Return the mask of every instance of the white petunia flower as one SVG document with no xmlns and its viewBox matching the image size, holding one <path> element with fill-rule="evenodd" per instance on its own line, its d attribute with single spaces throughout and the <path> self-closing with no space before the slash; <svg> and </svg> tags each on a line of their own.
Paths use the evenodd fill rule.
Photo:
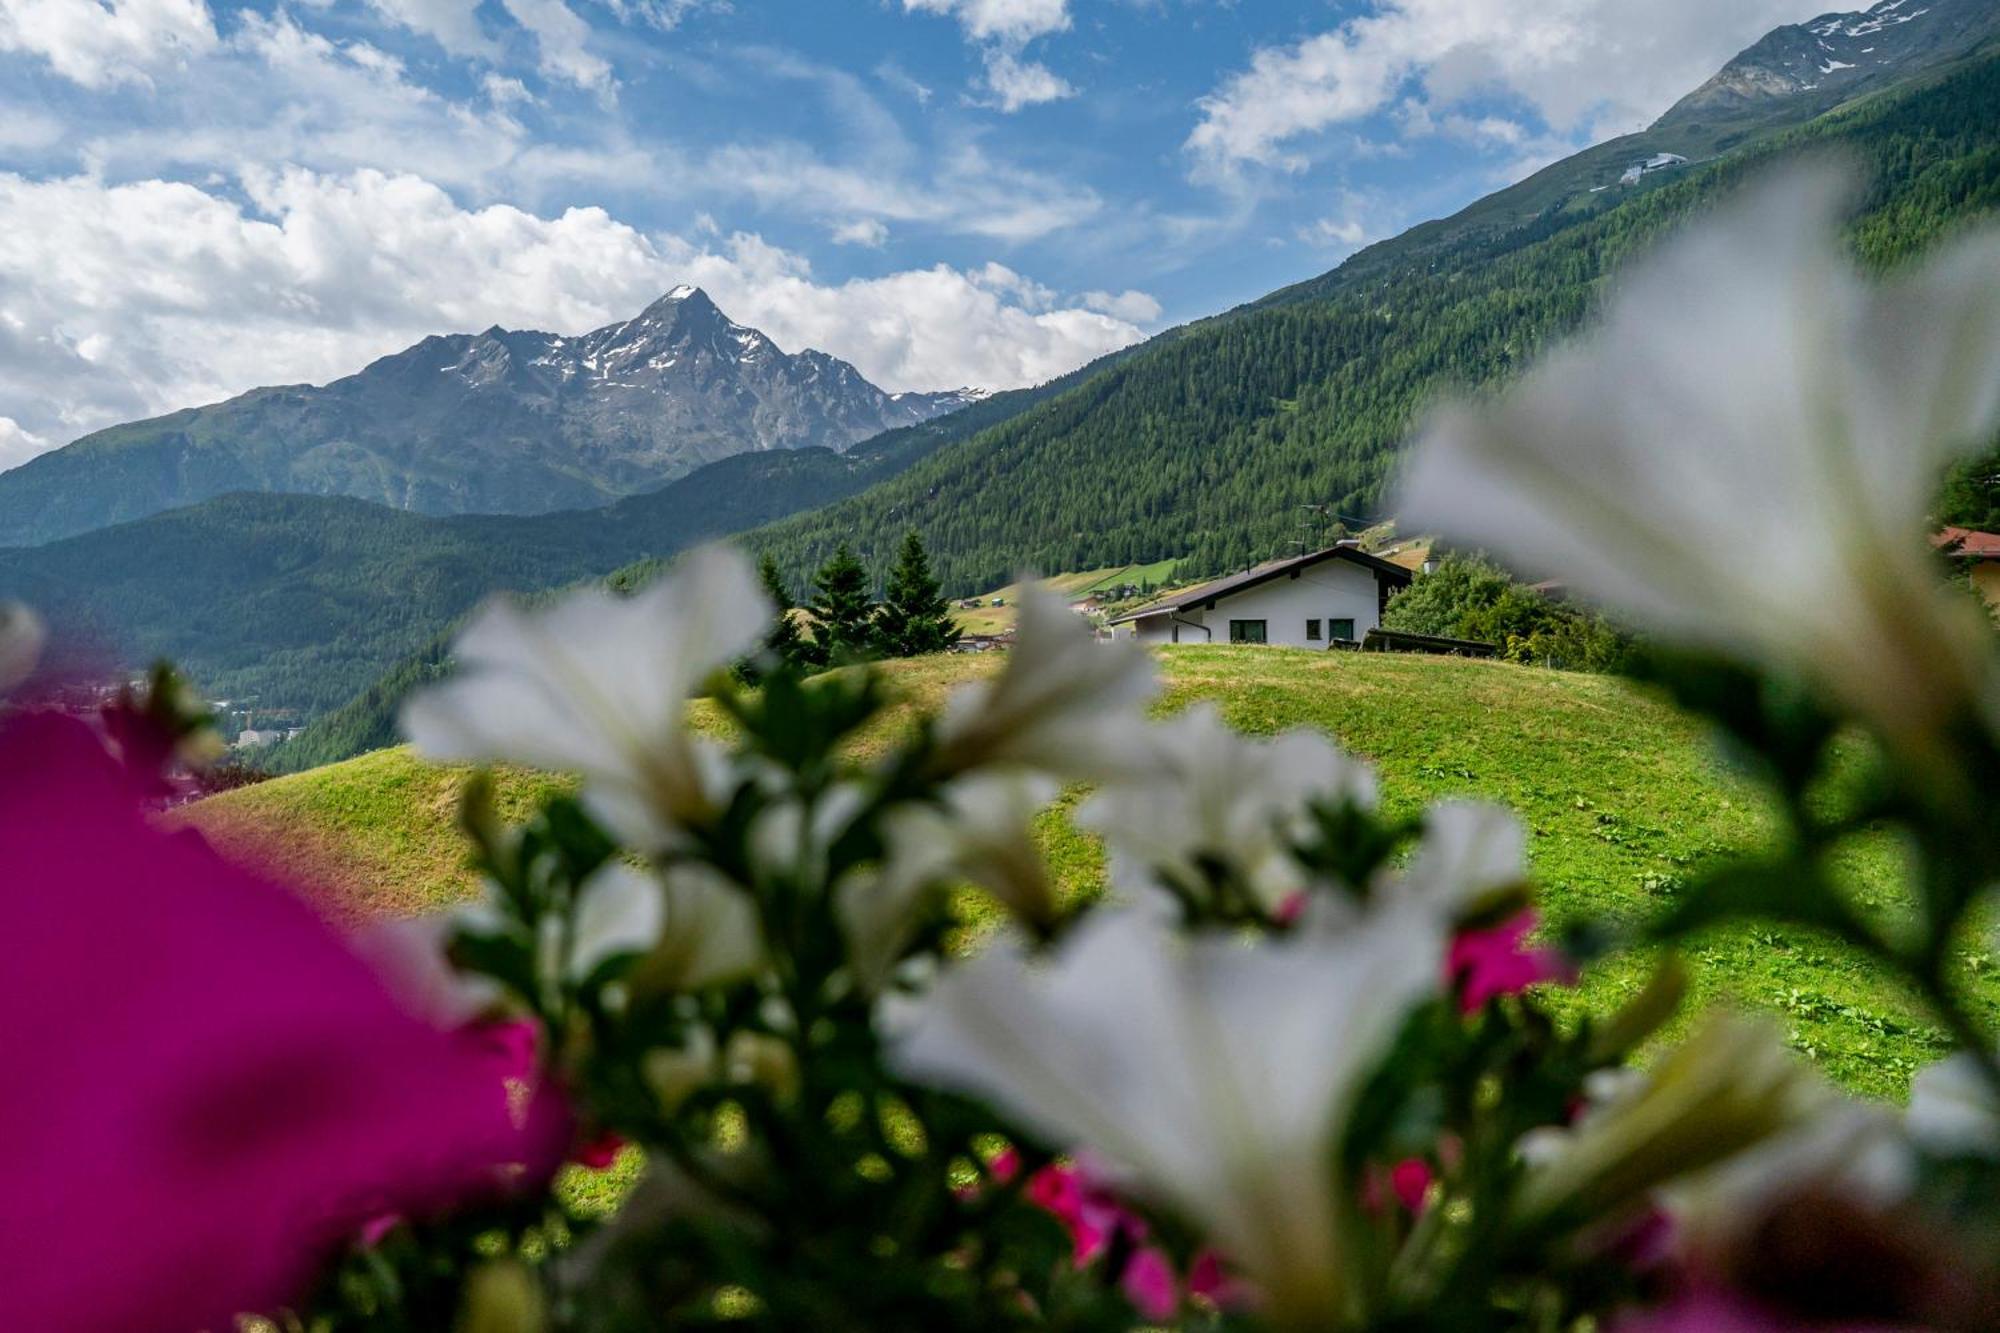
<svg viewBox="0 0 2000 1333">
<path fill-rule="evenodd" d="M 1512 1211 L 1525 1224 L 1536 1225 L 1552 1217 L 1598 1218 L 1618 1214 L 1657 1187 L 1707 1171 L 1802 1128 L 1841 1104 L 1837 1093 L 1763 1023 L 1738 1016 L 1716 1015 L 1639 1078 L 1623 1076 L 1568 1129 L 1536 1131 L 1523 1141 L 1522 1152 L 1531 1165 L 1516 1190 Z"/>
<path fill-rule="evenodd" d="M 1409 866 L 1392 880 L 1390 891 L 1418 899 L 1453 922 L 1470 918 L 1502 896 L 1521 889 L 1527 882 L 1525 833 L 1517 817 L 1505 807 L 1482 802 L 1448 801 L 1432 805 L 1426 812 L 1423 835 Z"/>
<path fill-rule="evenodd" d="M 0 602 L 0 696 L 26 680 L 35 670 L 46 642 L 46 627 L 32 609 L 18 603 Z"/>
<path fill-rule="evenodd" d="M 666 897 L 659 879 L 624 862 L 613 860 L 594 872 L 580 887 L 575 904 L 564 969 L 572 980 L 582 980 L 608 959 L 622 955 L 641 955 L 650 952 L 660 940 L 668 917 Z"/>
<path fill-rule="evenodd" d="M 1352 929 L 1256 942 L 1213 936 L 1188 944 L 1138 913 L 1103 911 L 1084 922 L 1044 968 L 1005 943 L 947 971 L 911 1017 L 897 1015 L 891 1062 L 912 1079 L 984 1096 L 1057 1146 L 1093 1153 L 1203 1227 L 1212 1243 L 1243 1265 L 1275 1323 L 1298 1327 L 1330 1327 L 1346 1312 L 1341 1219 L 1353 1182 L 1339 1180 L 1335 1149 L 1353 1099 L 1415 1004 L 1437 989 L 1444 939 L 1427 912 L 1402 910 L 1374 914 Z"/>
<path fill-rule="evenodd" d="M 683 713 L 690 692 L 754 645 L 773 611 L 746 559 L 730 549 L 709 548 L 690 553 L 669 575 L 630 599 L 597 588 L 570 593 L 546 609 L 524 610 L 503 600 L 489 603 L 453 646 L 458 669 L 449 681 L 414 696 L 403 710 L 402 729 L 421 754 L 445 761 L 503 761 L 580 774 L 587 802 L 608 827 L 636 847 L 653 850 L 672 842 L 676 827 L 712 816 L 725 770 L 721 755 L 689 734 Z"/>
<path fill-rule="evenodd" d="M 2000 1098 L 1973 1055 L 1962 1052 L 1922 1069 L 1913 1080 L 1905 1124 L 1912 1139 L 1924 1148 L 1943 1155 L 2000 1156 Z"/>
<path fill-rule="evenodd" d="M 1310 878 L 1291 852 L 1291 845 L 1309 831 L 1309 800 L 1347 801 L 1371 809 L 1376 801 L 1375 777 L 1367 765 L 1345 754 L 1321 734 L 1302 728 L 1265 741 L 1247 737 L 1230 728 L 1214 705 L 1203 702 L 1147 731 L 1151 761 L 1145 778 L 1113 786 L 1092 797 L 1078 814 L 1078 824 L 1101 834 L 1122 865 L 1142 865 L 1185 886 L 1204 882 L 1204 863 L 1225 867 L 1241 880 L 1266 914 L 1275 914 Z M 1122 884 L 1135 878 L 1123 871 L 1117 877 Z"/>
<path fill-rule="evenodd" d="M 943 883 L 962 879 L 988 891 L 1019 919 L 1038 926 L 1050 924 L 1060 911 L 1047 866 L 1033 835 L 1033 820 L 1056 799 L 1060 788 L 1053 779 L 1015 772 L 977 774 L 948 783 L 939 791 L 940 806 L 911 803 L 892 808 L 882 821 L 887 847 L 882 866 L 850 877 L 839 887 L 837 904 L 855 973 L 866 990 L 878 989 L 919 922 L 927 897 Z"/>
<path fill-rule="evenodd" d="M 700 862 L 671 865 L 663 873 L 664 920 L 655 946 L 632 973 L 633 985 L 676 991 L 691 991 L 740 979 L 764 966 L 766 952 L 755 904 L 746 890 Z"/>
<path fill-rule="evenodd" d="M 1429 428 L 1406 476 L 1397 512 L 1404 524 L 1484 547 L 1567 584 L 1659 635 L 1806 677 L 1894 741 L 1919 749 L 1958 710 L 1989 706 L 1990 640 L 1973 608 L 1945 595 L 1925 545 L 1926 513 L 1949 457 L 1988 442 L 2000 420 L 2000 234 L 1989 229 L 1949 247 L 1919 271 L 1876 286 L 1864 283 L 1839 248 L 1835 224 L 1850 190 L 1843 174 L 1825 169 L 1781 174 L 1693 229 L 1625 277 L 1599 331 L 1553 356 L 1491 407 L 1447 410 Z"/>
<path fill-rule="evenodd" d="M 1112 780 L 1144 771 L 1147 759 L 1142 710 L 1156 689 L 1152 659 L 1132 641 L 1097 642 L 1089 626 L 1046 587 L 1027 586 L 1019 599 L 1016 643 L 997 677 L 960 688 L 948 701 L 938 726 L 938 766 L 948 774 L 985 766 L 1015 766 L 1035 769 L 1066 780 Z"/>
</svg>

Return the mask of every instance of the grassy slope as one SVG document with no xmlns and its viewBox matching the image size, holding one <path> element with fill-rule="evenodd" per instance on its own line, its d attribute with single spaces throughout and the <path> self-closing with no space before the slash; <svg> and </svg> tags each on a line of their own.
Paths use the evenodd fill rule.
<svg viewBox="0 0 2000 1333">
<path fill-rule="evenodd" d="M 1150 583 L 1157 588 L 1169 585 L 1179 560 L 1169 558 L 1147 564 L 1129 564 L 1075 573 L 1053 575 L 1041 581 L 1067 597 L 1080 599 L 1109 588 Z M 986 604 L 974 610 L 953 606 L 954 619 L 966 633 L 995 634 L 1011 630 L 1014 626 L 1017 603 L 1023 584 L 1016 582 L 979 595 L 976 600 Z M 1004 600 L 1005 606 L 990 605 L 995 597 Z"/>
<path fill-rule="evenodd" d="M 1470 794 L 1501 800 L 1518 811 L 1531 831 L 1532 865 L 1552 919 L 1597 912 L 1631 918 L 1656 906 L 1690 865 L 1711 852 L 1756 845 L 1769 824 L 1752 791 L 1719 769 L 1696 725 L 1612 679 L 1468 661 L 1185 646 L 1162 654 L 1166 711 L 1214 698 L 1237 727 L 1259 735 L 1301 725 L 1319 726 L 1380 766 L 1386 803 L 1405 812 L 1441 797 Z M 435 908 L 472 892 L 451 823 L 462 772 L 423 767 L 403 751 L 387 751 L 216 798 L 192 809 L 188 818 L 226 848 L 243 852 L 266 830 L 296 869 L 314 865 L 342 902 L 357 908 L 409 913 Z M 1795 1042 L 1851 1088 L 1894 1095 L 1943 1040 L 1895 991 L 1840 948 L 1799 933 L 1738 929 L 1698 945 L 1697 993 L 1775 1012 Z M 897 677 L 917 708 L 934 708 L 951 684 L 992 667 L 989 659 L 946 657 L 898 665 Z M 1059 810 L 1044 822 L 1045 841 L 1068 886 L 1087 890 L 1103 873 L 1098 849 L 1068 827 Z M 1639 985 L 1641 968 L 1627 961 L 1596 969 L 1574 1001 L 1601 1010 Z M 1887 849 L 1862 849 L 1852 866 L 1864 893 L 1886 908 L 1898 899 Z M 500 786 L 510 810 L 523 811 L 551 779 L 508 773 Z M 1975 984 L 1982 1004 L 2000 1017 L 2000 982 L 1983 974 Z"/>
</svg>

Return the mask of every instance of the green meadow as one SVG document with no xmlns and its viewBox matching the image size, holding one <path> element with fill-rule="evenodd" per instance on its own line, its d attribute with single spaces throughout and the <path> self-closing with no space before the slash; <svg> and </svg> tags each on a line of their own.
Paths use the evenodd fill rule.
<svg viewBox="0 0 2000 1333">
<path fill-rule="evenodd" d="M 1377 766 L 1387 807 L 1408 814 L 1439 798 L 1470 796 L 1500 801 L 1516 811 L 1529 831 L 1531 865 L 1545 914 L 1553 924 L 1586 915 L 1634 924 L 1668 904 L 1693 869 L 1712 858 L 1757 848 L 1773 824 L 1755 789 L 1728 769 L 1700 725 L 1618 679 L 1454 659 L 1189 646 L 1160 652 L 1163 713 L 1211 699 L 1236 728 L 1262 736 L 1302 725 L 1323 730 Z M 334 915 L 415 914 L 443 908 L 476 893 L 453 821 L 466 770 L 429 766 L 395 748 L 211 798 L 180 815 L 231 854 L 261 862 L 313 887 Z M 1901 1096 L 1915 1070 L 1948 1049 L 1943 1032 L 1890 980 L 1845 948 L 1808 932 L 1748 923 L 1713 932 L 1688 946 L 1695 1008 L 1717 1002 L 1768 1013 L 1796 1047 L 1851 1090 Z M 934 710 L 952 686 L 997 667 L 993 656 L 945 656 L 890 665 L 902 704 L 860 748 L 875 749 L 919 711 Z M 1066 888 L 1094 892 L 1104 875 L 1101 850 L 1067 821 L 1075 792 L 1044 817 L 1040 834 Z M 1851 850 L 1843 868 L 1854 892 L 1875 911 L 1896 912 L 1904 901 L 1895 846 L 1886 833 Z M 1563 1001 L 1571 1012 L 1606 1011 L 1645 982 L 1652 960 L 1626 955 L 1592 967 Z M 1979 1012 L 2000 1021 L 2000 986 L 1984 944 L 1964 952 L 1964 980 Z M 502 812 L 522 816 L 561 779 L 507 770 L 497 776 Z M 963 907 L 971 936 L 990 925 L 995 913 L 968 893 Z M 720 727 L 711 707 L 696 705 L 691 721 L 709 731 Z"/>
</svg>

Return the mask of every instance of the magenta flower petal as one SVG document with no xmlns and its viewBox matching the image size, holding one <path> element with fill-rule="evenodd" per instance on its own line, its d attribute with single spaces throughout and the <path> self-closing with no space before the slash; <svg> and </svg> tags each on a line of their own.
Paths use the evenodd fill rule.
<svg viewBox="0 0 2000 1333">
<path fill-rule="evenodd" d="M 1409 1158 L 1397 1163 L 1390 1171 L 1390 1180 L 1393 1191 L 1406 1210 L 1413 1214 L 1422 1211 L 1435 1174 L 1429 1164 L 1422 1158 Z"/>
<path fill-rule="evenodd" d="M 1172 1317 L 1179 1307 L 1179 1289 L 1171 1258 L 1158 1247 L 1145 1247 L 1134 1252 L 1120 1277 L 1120 1288 L 1140 1316 L 1154 1322 L 1162 1322 Z"/>
<path fill-rule="evenodd" d="M 1551 948 L 1526 946 L 1526 937 L 1539 926 L 1538 914 L 1529 908 L 1495 926 L 1486 929 L 1461 931 L 1453 940 L 1446 961 L 1447 983 L 1457 988 L 1463 1013 L 1475 1013 L 1494 997 L 1517 993 L 1542 982 L 1574 983 L 1576 969 L 1560 951 Z"/>
<path fill-rule="evenodd" d="M 225 863 L 192 833 L 168 834 L 148 823 L 97 742 L 81 724 L 51 715 L 23 715 L 0 725 L 0 934 L 9 954 L 0 978 L 0 1158 L 8 1203 L 0 1227 L 0 1327 L 78 1333 L 228 1329 L 235 1314 L 293 1300 L 331 1251 L 385 1211 L 417 1216 L 506 1185 L 508 1163 L 540 1178 L 555 1170 L 568 1135 L 568 1116 L 549 1087 L 511 1108 L 502 1066 L 474 1035 L 446 1033 L 408 1014 L 342 939 L 291 892 Z"/>
</svg>

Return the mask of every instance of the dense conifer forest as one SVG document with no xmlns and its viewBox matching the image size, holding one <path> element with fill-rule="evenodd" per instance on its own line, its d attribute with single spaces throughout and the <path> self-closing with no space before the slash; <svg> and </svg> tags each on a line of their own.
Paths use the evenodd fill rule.
<svg viewBox="0 0 2000 1333">
<path fill-rule="evenodd" d="M 1224 572 L 1288 550 L 1307 504 L 1365 517 L 1382 513 L 1400 447 L 1434 394 L 1498 383 L 1585 322 L 1617 267 L 1743 180 L 1781 157 L 1821 148 L 1845 152 L 1868 183 L 1852 233 L 1858 253 L 1873 266 L 1890 266 L 2000 201 L 2000 63 L 1985 61 L 1916 91 L 1878 97 L 1712 163 L 1633 189 L 1570 198 L 1524 226 L 1470 233 L 1454 245 L 1429 244 L 1404 267 L 1366 251 L 1355 263 L 1371 280 L 1306 284 L 1277 300 L 1167 334 L 1073 389 L 932 456 L 865 494 L 754 532 L 749 540 L 800 580 L 845 540 L 867 560 L 884 561 L 910 526 L 921 530 L 948 592 L 960 595 L 1008 582 L 1018 570 L 1061 571 L 1185 556 L 1187 574 Z"/>
</svg>

